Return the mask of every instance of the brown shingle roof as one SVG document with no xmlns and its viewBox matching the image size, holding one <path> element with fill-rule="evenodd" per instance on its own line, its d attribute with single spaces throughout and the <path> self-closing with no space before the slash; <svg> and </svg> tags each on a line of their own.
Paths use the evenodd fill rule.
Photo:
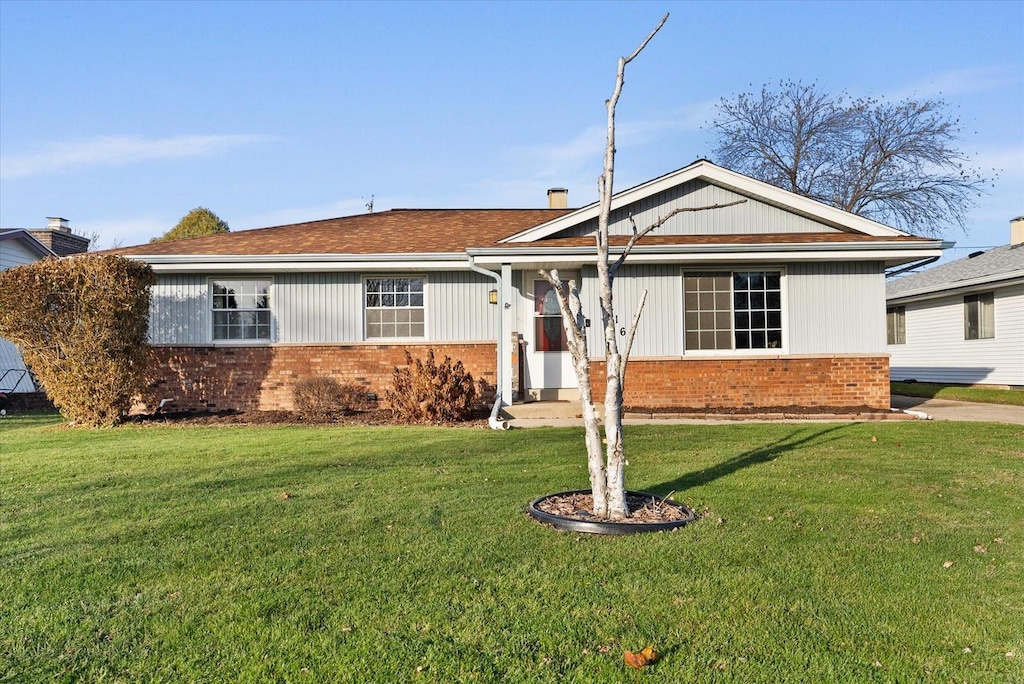
<svg viewBox="0 0 1024 684">
<path fill-rule="evenodd" d="M 464 252 L 467 247 L 488 247 L 500 239 L 566 214 L 571 210 L 531 209 L 398 209 L 390 211 L 251 230 L 115 249 L 110 252 L 125 255 L 220 255 L 442 253 Z"/>
</svg>

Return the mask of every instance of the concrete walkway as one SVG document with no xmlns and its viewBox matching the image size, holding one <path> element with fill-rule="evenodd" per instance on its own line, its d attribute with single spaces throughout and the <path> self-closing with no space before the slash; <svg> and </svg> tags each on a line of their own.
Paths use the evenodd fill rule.
<svg viewBox="0 0 1024 684">
<path fill-rule="evenodd" d="M 970 421 L 1000 422 L 1020 425 L 1024 425 L 1024 407 L 996 404 L 977 403 L 896 395 L 891 395 L 891 404 L 894 408 L 924 412 L 935 420 Z"/>
<path fill-rule="evenodd" d="M 1024 425 L 1024 407 L 930 399 L 891 395 L 892 408 L 920 412 L 935 420 L 999 422 Z M 510 426 L 520 428 L 582 426 L 578 403 L 574 402 L 559 401 L 518 404 L 503 410 Z M 870 417 L 840 414 L 831 416 L 824 415 L 784 418 L 768 418 L 761 416 L 746 418 L 734 415 L 718 418 L 707 416 L 687 418 L 679 417 L 642 418 L 626 416 L 624 424 L 734 424 L 740 422 L 838 422 L 871 420 Z"/>
</svg>

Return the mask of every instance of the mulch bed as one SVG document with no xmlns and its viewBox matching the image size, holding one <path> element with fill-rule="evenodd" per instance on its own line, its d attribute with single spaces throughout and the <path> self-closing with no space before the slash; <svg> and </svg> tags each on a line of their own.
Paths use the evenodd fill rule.
<svg viewBox="0 0 1024 684">
<path fill-rule="evenodd" d="M 689 518 L 691 514 L 687 508 L 666 498 L 634 493 L 627 493 L 627 504 L 630 511 L 630 518 L 615 522 L 632 523 L 672 522 Z M 598 520 L 591 512 L 594 506 L 591 493 L 566 493 L 547 497 L 536 504 L 536 508 L 544 512 L 564 518 L 586 521 Z"/>
<path fill-rule="evenodd" d="M 232 411 L 210 412 L 172 412 L 153 414 L 132 415 L 126 422 L 143 425 L 154 425 L 167 424 L 207 426 L 258 425 L 304 425 L 359 426 L 391 425 L 397 424 L 390 409 L 374 409 L 330 416 L 323 418 L 312 418 L 293 411 Z M 487 412 L 473 416 L 470 420 L 452 425 L 470 427 L 487 427 Z"/>
</svg>

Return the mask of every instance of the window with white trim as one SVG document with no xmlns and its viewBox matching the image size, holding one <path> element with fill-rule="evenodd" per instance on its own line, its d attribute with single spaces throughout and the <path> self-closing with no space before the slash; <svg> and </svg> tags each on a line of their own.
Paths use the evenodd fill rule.
<svg viewBox="0 0 1024 684">
<path fill-rule="evenodd" d="M 568 352 L 568 344 L 562 318 L 561 310 L 556 289 L 546 280 L 538 279 L 533 281 L 535 350 L 539 352 Z M 560 281 L 563 287 L 567 285 L 568 281 L 564 279 Z"/>
<path fill-rule="evenodd" d="M 686 350 L 730 350 L 781 349 L 783 341 L 782 328 L 781 271 L 709 271 L 684 273 L 684 338 Z"/>
<path fill-rule="evenodd" d="M 905 316 L 905 306 L 895 306 L 887 308 L 887 344 L 906 344 L 905 327 L 906 329 Z"/>
<path fill-rule="evenodd" d="M 424 277 L 367 277 L 364 281 L 365 327 L 367 339 L 388 338 L 423 338 L 425 334 Z"/>
<path fill-rule="evenodd" d="M 994 292 L 988 292 L 964 296 L 964 340 L 990 339 L 995 337 L 994 328 Z"/>
<path fill-rule="evenodd" d="M 238 280 L 214 280 L 210 282 L 212 311 L 212 340 L 217 341 L 271 341 L 271 318 L 269 292 L 272 281 L 268 279 L 240 279 Z"/>
</svg>

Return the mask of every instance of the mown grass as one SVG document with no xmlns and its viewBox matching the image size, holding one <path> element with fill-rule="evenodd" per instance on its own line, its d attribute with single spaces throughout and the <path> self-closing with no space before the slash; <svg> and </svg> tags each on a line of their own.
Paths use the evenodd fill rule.
<svg viewBox="0 0 1024 684">
<path fill-rule="evenodd" d="M 0 681 L 277 681 L 756 682 L 1021 681 L 1024 677 L 1024 433 L 1020 426 L 939 422 L 628 427 L 630 487 L 675 496 L 707 514 L 698 523 L 673 533 L 615 538 L 558 533 L 525 517 L 522 506 L 539 494 L 586 486 L 581 433 L 574 429 L 536 429 L 499 433 L 475 429 L 283 427 L 128 427 L 103 431 L 63 430 L 54 416 L 0 420 Z M 639 674 L 626 670 L 621 652 L 652 644 L 663 657 Z"/>
<path fill-rule="evenodd" d="M 1012 389 L 1001 389 L 922 383 L 891 382 L 891 393 L 907 396 L 946 399 L 950 400 L 1024 406 L 1024 391 Z"/>
</svg>

